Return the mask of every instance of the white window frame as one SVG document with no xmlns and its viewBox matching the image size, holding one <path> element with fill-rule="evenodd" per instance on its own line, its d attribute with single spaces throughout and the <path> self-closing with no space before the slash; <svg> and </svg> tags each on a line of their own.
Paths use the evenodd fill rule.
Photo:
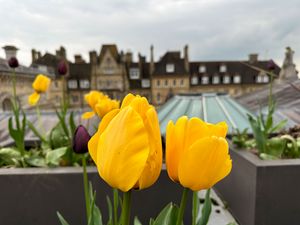
<svg viewBox="0 0 300 225">
<path fill-rule="evenodd" d="M 142 79 L 141 84 L 142 88 L 149 88 L 150 86 L 150 80 L 148 79 Z"/>
<path fill-rule="evenodd" d="M 72 80 L 68 80 L 68 88 L 71 89 L 77 89 L 78 88 L 78 84 L 77 80 L 71 79 Z"/>
<path fill-rule="evenodd" d="M 263 80 L 262 75 L 257 75 L 256 78 L 256 83 L 262 83 Z"/>
<path fill-rule="evenodd" d="M 219 84 L 220 82 L 220 77 L 216 75 L 214 75 L 212 81 L 213 84 Z"/>
<path fill-rule="evenodd" d="M 200 74 L 201 73 L 205 73 L 206 71 L 206 66 L 204 65 L 200 65 L 198 70 Z"/>
<path fill-rule="evenodd" d="M 241 76 L 239 75 L 234 75 L 233 79 L 233 83 L 236 84 L 240 84 L 241 82 Z"/>
<path fill-rule="evenodd" d="M 201 84 L 209 84 L 209 77 L 207 76 L 202 76 L 201 79 Z"/>
<path fill-rule="evenodd" d="M 139 68 L 130 68 L 129 72 L 130 78 L 130 79 L 135 80 L 139 79 L 140 77 L 140 73 Z"/>
<path fill-rule="evenodd" d="M 192 76 L 191 81 L 192 86 L 193 85 L 197 85 L 198 83 L 198 77 L 196 76 Z"/>
<path fill-rule="evenodd" d="M 220 65 L 219 70 L 220 73 L 224 73 L 227 72 L 227 66 L 225 64 L 221 64 L 223 65 Z"/>
<path fill-rule="evenodd" d="M 89 80 L 85 79 L 83 79 L 79 81 L 80 88 L 82 89 L 86 89 L 90 88 L 90 84 Z"/>
<path fill-rule="evenodd" d="M 262 82 L 265 83 L 269 83 L 269 76 L 268 75 L 264 75 L 262 78 Z"/>
<path fill-rule="evenodd" d="M 169 64 L 166 64 L 166 73 L 174 73 L 175 71 L 175 64 L 171 63 L 167 63 Z"/>
<path fill-rule="evenodd" d="M 223 77 L 223 84 L 230 84 L 231 80 L 230 81 L 230 76 L 226 75 Z"/>
</svg>

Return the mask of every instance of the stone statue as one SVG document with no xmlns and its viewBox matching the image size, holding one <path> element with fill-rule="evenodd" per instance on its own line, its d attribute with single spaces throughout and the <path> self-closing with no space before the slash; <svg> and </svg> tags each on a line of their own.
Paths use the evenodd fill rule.
<svg viewBox="0 0 300 225">
<path fill-rule="evenodd" d="M 298 79 L 296 67 L 293 61 L 293 59 L 294 51 L 289 47 L 286 48 L 285 58 L 283 62 L 282 68 L 279 75 L 281 81 L 282 80 L 291 80 Z"/>
</svg>

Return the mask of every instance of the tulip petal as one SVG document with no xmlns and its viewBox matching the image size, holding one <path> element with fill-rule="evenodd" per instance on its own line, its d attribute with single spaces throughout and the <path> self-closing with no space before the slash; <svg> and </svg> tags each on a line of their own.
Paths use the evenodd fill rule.
<svg viewBox="0 0 300 225">
<path fill-rule="evenodd" d="M 216 124 L 213 124 L 207 123 L 207 132 L 206 136 L 214 136 L 223 137 L 225 138 L 227 133 L 228 127 L 227 123 L 223 121 L 224 122 L 220 122 Z"/>
<path fill-rule="evenodd" d="M 177 121 L 175 125 L 174 125 L 172 121 L 169 122 L 167 127 L 166 136 L 166 159 L 167 171 L 170 178 L 174 181 L 178 181 L 178 166 L 182 153 L 183 155 L 184 149 L 184 139 L 186 135 L 186 129 L 188 121 L 188 118 L 185 116 L 181 116 Z"/>
<path fill-rule="evenodd" d="M 91 112 L 86 112 L 82 115 L 82 119 L 88 119 L 92 118 L 95 114 L 92 110 Z"/>
<path fill-rule="evenodd" d="M 230 157 L 228 153 L 228 143 L 224 138 L 220 137 L 213 136 L 211 137 L 206 137 L 199 140 L 190 147 L 181 158 L 180 161 L 178 171 L 180 183 L 185 187 L 189 188 L 195 191 L 197 191 L 210 188 L 216 183 L 225 177 L 229 174 L 231 170 L 232 164 Z"/>
<path fill-rule="evenodd" d="M 143 171 L 149 154 L 149 147 L 148 136 L 143 121 L 137 112 L 135 112 L 131 107 L 127 107 L 122 110 L 114 117 L 100 136 L 97 152 L 97 165 L 100 176 L 111 186 L 126 192 L 134 187 Z"/>
<path fill-rule="evenodd" d="M 194 143 L 201 138 L 206 137 L 207 135 L 207 127 L 205 122 L 200 119 L 196 117 L 192 117 L 187 123 L 187 126 L 185 136 L 184 147 L 182 147 L 186 150 Z M 181 138 L 183 138 L 182 136 Z"/>
<path fill-rule="evenodd" d="M 89 153 L 94 162 L 96 163 L 97 157 L 97 153 L 98 143 L 100 136 L 101 132 L 102 134 L 103 132 L 110 122 L 117 114 L 120 110 L 118 109 L 114 110 L 113 110 L 105 115 L 101 121 L 98 128 L 97 132 L 93 135 L 88 143 L 88 147 Z"/>
<path fill-rule="evenodd" d="M 39 74 L 35 79 L 32 85 L 33 89 L 37 92 L 42 93 L 47 91 L 50 85 L 51 81 L 51 79 L 46 76 L 42 74 Z"/>
<path fill-rule="evenodd" d="M 147 130 L 150 147 L 150 152 L 144 169 L 142 173 L 138 182 L 139 188 L 142 189 L 146 188 L 152 185 L 158 178 L 160 174 L 162 165 L 162 147 L 160 130 L 158 117 L 154 107 L 151 107 L 146 113 L 146 120 L 144 121 L 145 127 Z"/>
<path fill-rule="evenodd" d="M 28 103 L 32 106 L 36 105 L 40 98 L 40 94 L 36 92 L 35 92 L 29 96 L 28 99 Z"/>
<path fill-rule="evenodd" d="M 133 99 L 135 99 L 135 96 L 133 94 L 129 93 L 130 94 L 127 94 L 124 98 L 122 102 L 121 109 L 122 109 L 130 104 Z"/>
</svg>

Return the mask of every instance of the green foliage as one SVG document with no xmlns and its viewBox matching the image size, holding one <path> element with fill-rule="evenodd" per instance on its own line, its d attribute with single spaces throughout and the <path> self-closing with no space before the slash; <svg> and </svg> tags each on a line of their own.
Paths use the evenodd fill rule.
<svg viewBox="0 0 300 225">
<path fill-rule="evenodd" d="M 254 146 L 253 140 L 250 139 L 248 133 L 248 128 L 243 129 L 245 130 L 240 131 L 239 129 L 235 129 L 235 134 L 233 134 L 232 140 L 233 144 L 234 144 L 239 148 L 245 149 L 246 148 L 250 148 Z"/>
<path fill-rule="evenodd" d="M 210 190 L 209 188 L 206 192 L 204 205 L 203 206 L 202 210 L 202 214 L 198 222 L 197 221 L 197 225 L 206 225 L 208 223 L 211 212 L 212 206 L 212 204 L 210 196 Z"/>
<path fill-rule="evenodd" d="M 176 224 L 178 212 L 179 210 L 178 206 L 172 203 L 169 203 L 160 213 L 155 220 L 150 221 L 150 224 L 153 225 L 172 225 Z"/>
</svg>

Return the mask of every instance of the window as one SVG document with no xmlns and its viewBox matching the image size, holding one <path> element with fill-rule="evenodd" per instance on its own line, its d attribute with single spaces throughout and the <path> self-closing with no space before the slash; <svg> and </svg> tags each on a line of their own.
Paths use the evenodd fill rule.
<svg viewBox="0 0 300 225">
<path fill-rule="evenodd" d="M 236 83 L 241 83 L 241 76 L 239 75 L 235 75 L 233 81 L 233 83 L 238 84 Z"/>
<path fill-rule="evenodd" d="M 129 75 L 130 73 L 130 79 L 139 79 L 140 75 L 140 72 L 138 68 L 130 68 Z"/>
<path fill-rule="evenodd" d="M 258 75 L 256 78 L 256 82 L 258 83 L 262 83 L 263 79 L 261 75 Z"/>
<path fill-rule="evenodd" d="M 225 84 L 229 84 L 230 82 L 230 76 L 227 75 L 223 77 L 223 83 Z"/>
<path fill-rule="evenodd" d="M 157 93 L 157 102 L 160 103 L 161 99 L 160 93 Z"/>
<path fill-rule="evenodd" d="M 68 88 L 70 89 L 74 89 L 78 88 L 78 85 L 77 80 L 69 80 L 68 83 Z"/>
<path fill-rule="evenodd" d="M 191 80 L 191 84 L 193 85 L 197 85 L 198 83 L 198 77 L 197 76 L 193 76 Z"/>
<path fill-rule="evenodd" d="M 166 88 L 167 86 L 168 88 L 168 80 L 165 80 L 164 84 Z"/>
<path fill-rule="evenodd" d="M 79 97 L 76 95 L 71 95 L 72 102 L 75 103 L 79 101 Z"/>
<path fill-rule="evenodd" d="M 176 80 L 174 78 L 173 83 L 173 87 L 176 87 Z"/>
<path fill-rule="evenodd" d="M 205 65 L 201 65 L 200 67 L 199 65 L 199 73 L 205 73 L 206 72 L 206 68 Z"/>
<path fill-rule="evenodd" d="M 174 73 L 175 71 L 175 65 L 173 64 L 166 64 L 166 72 L 169 73 Z"/>
<path fill-rule="evenodd" d="M 148 79 L 142 79 L 141 86 L 142 84 L 142 88 L 149 88 L 150 86 L 150 80 Z"/>
<path fill-rule="evenodd" d="M 103 73 L 107 75 L 115 74 L 114 73 L 114 69 L 110 67 L 106 67 L 103 69 Z"/>
<path fill-rule="evenodd" d="M 201 83 L 204 84 L 209 84 L 209 77 L 207 76 L 202 76 Z"/>
<path fill-rule="evenodd" d="M 262 79 L 264 83 L 268 83 L 269 81 L 269 76 L 265 75 L 264 75 Z"/>
<path fill-rule="evenodd" d="M 107 79 L 106 84 L 108 88 L 111 84 L 111 81 L 109 80 L 108 81 Z"/>
<path fill-rule="evenodd" d="M 180 81 L 180 85 L 183 86 L 184 86 L 184 80 L 182 78 Z"/>
<path fill-rule="evenodd" d="M 213 76 L 213 84 L 219 84 L 220 82 L 220 77 L 218 76 Z"/>
<path fill-rule="evenodd" d="M 80 80 L 80 88 L 85 89 L 86 89 L 90 88 L 90 84 L 89 80 Z"/>
<path fill-rule="evenodd" d="M 220 65 L 220 69 L 219 67 L 220 73 L 224 73 L 228 70 L 227 69 L 226 65 L 222 64 L 224 65 Z"/>
<path fill-rule="evenodd" d="M 158 88 L 160 85 L 160 80 L 157 80 L 156 84 Z"/>
<path fill-rule="evenodd" d="M 48 71 L 47 66 L 43 65 L 38 65 L 38 70 L 40 70 L 42 72 L 47 73 Z"/>
</svg>

